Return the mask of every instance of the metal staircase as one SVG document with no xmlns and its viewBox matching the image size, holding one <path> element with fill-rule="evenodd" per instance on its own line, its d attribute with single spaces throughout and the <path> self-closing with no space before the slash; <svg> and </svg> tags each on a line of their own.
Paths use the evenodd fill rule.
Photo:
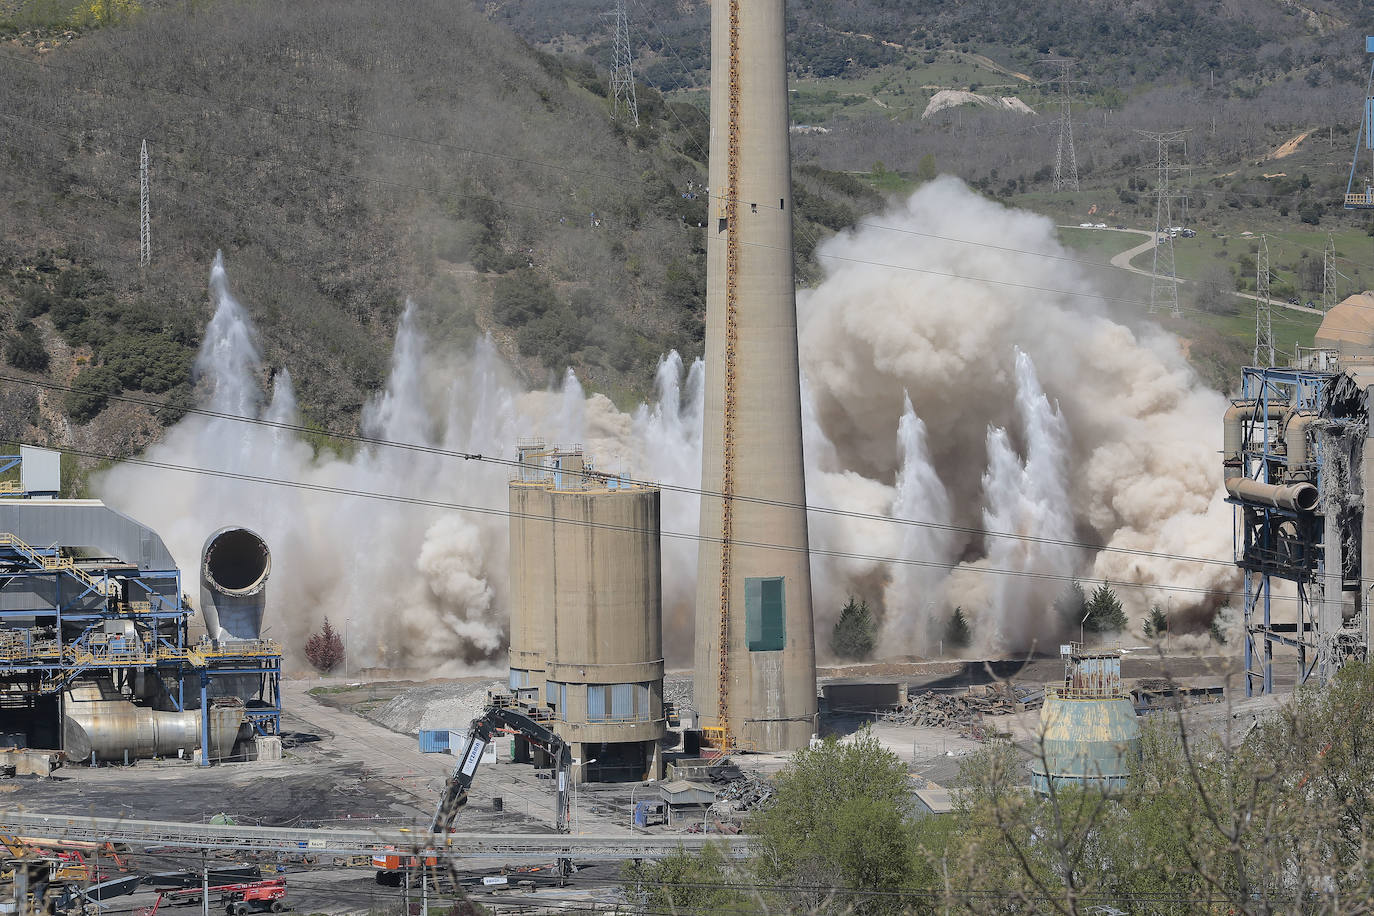
<svg viewBox="0 0 1374 916">
<path fill-rule="evenodd" d="M 0 548 L 9 548 L 33 564 L 35 568 L 67 574 L 81 582 L 88 590 L 104 595 L 105 591 L 104 582 L 91 576 L 77 566 L 71 558 L 48 554 L 34 548 L 12 533 L 0 533 Z"/>
<path fill-rule="evenodd" d="M 719 660 L 718 683 L 718 746 L 725 750 L 735 744 L 730 721 L 730 598 L 732 554 L 735 436 L 737 406 L 736 375 L 738 320 L 739 225 L 738 227 L 741 112 L 739 26 L 740 0 L 729 0 L 729 27 L 727 177 L 724 201 L 726 226 L 725 351 L 724 367 L 723 450 L 722 476 L 720 605 L 718 643 Z"/>
</svg>

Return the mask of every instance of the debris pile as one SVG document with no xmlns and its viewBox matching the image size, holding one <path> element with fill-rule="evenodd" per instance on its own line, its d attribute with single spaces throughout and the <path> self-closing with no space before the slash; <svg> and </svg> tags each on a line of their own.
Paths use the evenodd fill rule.
<svg viewBox="0 0 1374 916">
<path fill-rule="evenodd" d="M 709 816 L 718 820 L 725 821 L 749 811 L 766 806 L 772 799 L 775 791 L 772 783 L 754 773 L 740 770 L 736 767 L 731 766 L 729 775 L 734 777 L 716 787 L 717 799 L 709 808 Z M 713 782 L 717 781 L 712 773 Z"/>
<path fill-rule="evenodd" d="M 985 734 L 980 721 L 985 716 L 1010 714 L 1033 708 L 1043 700 L 1043 690 L 1024 688 L 1003 684 L 972 686 L 963 694 L 948 694 L 929 692 L 913 695 L 907 703 L 884 714 L 883 721 L 906 726 L 956 728 L 961 736 L 982 740 Z"/>
</svg>

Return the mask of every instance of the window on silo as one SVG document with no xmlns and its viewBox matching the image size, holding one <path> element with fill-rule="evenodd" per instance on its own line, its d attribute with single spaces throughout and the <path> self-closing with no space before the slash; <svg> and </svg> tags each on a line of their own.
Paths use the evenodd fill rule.
<svg viewBox="0 0 1374 916">
<path fill-rule="evenodd" d="M 608 720 L 608 701 L 609 687 L 604 685 L 589 685 L 587 689 L 588 709 L 587 722 L 604 722 Z"/>
<path fill-rule="evenodd" d="M 778 651 L 785 647 L 785 610 L 784 581 L 782 577 L 766 578 L 745 578 L 746 635 L 749 651 Z"/>
<path fill-rule="evenodd" d="M 615 721 L 631 721 L 635 720 L 634 697 L 634 683 L 610 685 L 610 718 Z"/>
</svg>

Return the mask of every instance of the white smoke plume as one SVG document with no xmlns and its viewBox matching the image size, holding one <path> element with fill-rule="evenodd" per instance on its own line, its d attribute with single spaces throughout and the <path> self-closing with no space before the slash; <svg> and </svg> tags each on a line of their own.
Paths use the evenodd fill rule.
<svg viewBox="0 0 1374 916">
<path fill-rule="evenodd" d="M 1229 551 L 1230 514 L 1219 493 L 1218 452 L 1224 399 L 1198 382 L 1174 338 L 1151 326 L 1135 329 L 1111 317 L 1095 286 L 1057 241 L 1050 220 L 988 201 L 951 179 L 940 179 L 873 221 L 822 245 L 827 280 L 798 298 L 809 503 L 845 512 L 811 515 L 817 646 L 824 658 L 837 611 L 851 595 L 868 601 L 880 618 L 883 655 L 930 654 L 956 604 L 973 622 L 976 652 L 1012 652 L 1054 644 L 1064 634 L 1051 606 L 1069 575 L 1207 590 L 1235 588 L 1232 568 L 1065 546 L 1075 541 L 1217 559 Z M 149 451 L 150 459 L 320 486 L 427 499 L 490 510 L 492 514 L 419 506 L 122 465 L 97 481 L 104 498 L 158 529 L 190 577 L 206 535 L 226 524 L 246 525 L 262 534 L 275 554 L 266 629 L 295 652 L 325 616 L 347 627 L 354 662 L 448 674 L 503 667 L 508 615 L 507 467 L 402 449 L 367 445 L 341 457 L 277 428 L 190 414 Z M 670 665 L 690 659 L 700 467 L 704 371 L 670 353 L 659 366 L 655 400 L 626 415 L 600 394 L 587 395 L 570 371 L 556 391 L 525 391 L 486 339 L 464 355 L 428 349 L 409 306 L 398 328 L 390 377 L 362 414 L 362 432 L 383 440 L 509 457 L 522 436 L 582 446 L 600 469 L 662 482 L 665 645 Z M 267 399 L 253 332 L 217 258 L 210 280 L 216 309 L 195 368 L 205 406 L 234 416 L 298 423 L 290 377 L 278 372 Z M 1118 591 L 1134 617 L 1166 593 L 1122 587 Z M 1210 605 L 1201 593 L 1178 592 L 1173 607 Z"/>
</svg>

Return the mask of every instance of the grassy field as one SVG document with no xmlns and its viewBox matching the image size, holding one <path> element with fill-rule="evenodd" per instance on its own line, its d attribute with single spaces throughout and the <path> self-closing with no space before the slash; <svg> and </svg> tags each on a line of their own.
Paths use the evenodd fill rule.
<svg viewBox="0 0 1374 916">
<path fill-rule="evenodd" d="M 879 115 L 896 120 L 919 118 L 933 94 L 941 89 L 968 89 L 991 96 L 1016 96 L 1037 110 L 1042 104 L 1042 95 L 1037 87 L 993 70 L 961 52 L 935 52 L 913 51 L 903 63 L 875 68 L 860 75 L 838 78 L 794 78 L 789 80 L 792 124 L 820 125 L 839 114 L 854 118 Z M 672 100 L 703 103 L 706 93 L 703 87 L 666 92 Z"/>
<path fill-rule="evenodd" d="M 1115 255 L 1138 245 L 1147 240 L 1147 237 L 1132 233 L 1073 228 L 1059 228 L 1058 235 L 1061 243 L 1089 259 L 1107 263 Z"/>
<path fill-rule="evenodd" d="M 1276 307 L 1273 311 L 1272 326 L 1276 348 L 1287 354 L 1292 354 L 1296 343 L 1310 348 L 1315 331 L 1321 323 L 1321 316 Z M 1241 310 L 1239 314 L 1226 316 L 1195 312 L 1189 316 L 1192 321 L 1219 331 L 1226 335 L 1243 341 L 1252 347 L 1255 336 L 1255 318 L 1253 310 L 1253 300 L 1239 300 Z"/>
</svg>

